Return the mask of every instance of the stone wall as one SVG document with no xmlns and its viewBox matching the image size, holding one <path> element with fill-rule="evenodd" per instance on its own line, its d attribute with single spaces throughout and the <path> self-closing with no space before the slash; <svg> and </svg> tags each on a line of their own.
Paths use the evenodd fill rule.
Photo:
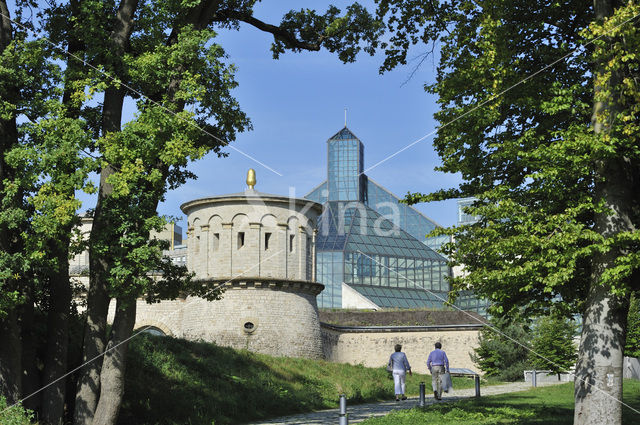
<svg viewBox="0 0 640 425">
<path fill-rule="evenodd" d="M 247 189 L 244 193 L 199 199 L 185 203 L 181 207 L 188 217 L 188 229 L 187 234 L 188 258 L 187 267 L 200 278 L 224 279 L 237 276 L 302 280 L 313 280 L 313 241 L 318 217 L 322 210 L 321 205 L 311 201 L 264 194 Z"/>
<path fill-rule="evenodd" d="M 381 367 L 386 365 L 390 356 L 394 351 L 395 344 L 401 343 L 414 372 L 427 373 L 426 361 L 436 342 L 440 341 L 450 361 L 450 367 L 459 368 L 467 368 L 481 373 L 477 365 L 472 362 L 469 355 L 478 344 L 478 334 L 481 327 L 465 326 L 440 327 L 436 326 L 386 327 L 339 327 L 322 323 L 322 337 L 324 356 L 328 361 L 355 364 L 362 364 L 368 367 Z"/>
<path fill-rule="evenodd" d="M 145 326 L 153 326 L 174 337 L 211 342 L 221 345 L 277 356 L 319 358 L 323 357 L 322 342 L 316 300 L 316 296 L 324 287 L 320 284 L 302 281 L 278 281 L 274 280 L 252 281 L 235 280 L 225 284 L 226 289 L 221 300 L 209 301 L 195 297 L 151 304 L 138 301 L 135 329 L 139 329 Z M 111 303 L 110 319 L 111 321 L 115 303 Z"/>
</svg>

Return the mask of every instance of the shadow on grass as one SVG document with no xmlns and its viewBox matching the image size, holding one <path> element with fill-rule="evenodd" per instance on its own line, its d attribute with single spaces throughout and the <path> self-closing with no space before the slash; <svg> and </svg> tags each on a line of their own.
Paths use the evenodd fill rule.
<svg viewBox="0 0 640 425">
<path fill-rule="evenodd" d="M 395 412 L 384 418 L 376 419 L 364 422 L 373 425 L 410 425 L 426 423 L 437 423 L 442 425 L 483 424 L 522 424 L 526 425 L 541 424 L 550 424 L 554 425 L 567 424 L 573 424 L 574 404 L 573 383 L 550 387 L 538 388 L 530 391 L 506 394 L 466 400 L 429 406 L 424 410 L 416 409 L 404 412 Z M 640 415 L 634 411 L 640 409 L 640 381 L 624 381 L 624 400 L 631 408 L 623 407 L 623 424 L 633 424 L 640 423 Z"/>
<path fill-rule="evenodd" d="M 274 358 L 212 345 L 164 337 L 145 336 L 132 343 L 129 356 L 123 405 L 118 423 L 122 425 L 137 424 L 212 424 L 235 424 L 258 419 L 336 407 L 339 393 L 345 393 L 352 402 L 370 401 L 390 398 L 392 390 L 382 370 L 301 359 Z"/>
</svg>

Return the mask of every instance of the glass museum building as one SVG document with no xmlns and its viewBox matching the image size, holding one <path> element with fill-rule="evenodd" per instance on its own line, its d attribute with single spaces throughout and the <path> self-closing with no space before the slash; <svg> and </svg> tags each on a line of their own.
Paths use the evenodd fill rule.
<svg viewBox="0 0 640 425">
<path fill-rule="evenodd" d="M 317 281 L 325 285 L 325 289 L 318 297 L 318 307 L 323 308 L 442 308 L 448 296 L 449 284 L 446 278 L 452 271 L 447 264 L 447 259 L 435 251 L 448 240 L 449 236 L 426 238 L 428 234 L 439 225 L 409 205 L 399 203 L 399 198 L 364 174 L 364 145 L 346 126 L 327 141 L 327 179 L 304 197 L 323 204 L 324 208 L 318 226 L 316 241 Z"/>
</svg>

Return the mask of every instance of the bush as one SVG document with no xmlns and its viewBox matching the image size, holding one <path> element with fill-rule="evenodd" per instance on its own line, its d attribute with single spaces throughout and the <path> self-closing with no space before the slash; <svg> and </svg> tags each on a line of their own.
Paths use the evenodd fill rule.
<svg viewBox="0 0 640 425">
<path fill-rule="evenodd" d="M 33 419 L 33 415 L 30 411 L 23 409 L 19 404 L 9 409 L 7 409 L 8 406 L 4 397 L 0 396 L 0 424 L 5 425 L 30 425 Z"/>
<path fill-rule="evenodd" d="M 640 293 L 636 293 L 631 298 L 631 302 L 628 315 L 627 328 L 627 337 L 624 352 L 624 356 L 640 358 L 640 304 L 639 299 Z"/>
<path fill-rule="evenodd" d="M 478 347 L 474 349 L 475 354 L 470 354 L 471 358 L 487 376 L 506 381 L 516 381 L 524 378 L 524 370 L 529 368 L 528 355 L 528 349 L 521 344 L 531 339 L 531 334 L 524 324 L 519 322 L 511 322 L 501 318 L 492 318 L 490 321 L 491 327 L 487 326 L 480 331 Z"/>
<path fill-rule="evenodd" d="M 533 343 L 532 344 L 534 353 L 530 354 L 532 364 L 536 369 L 549 370 L 557 374 L 563 373 L 570 369 L 575 363 L 577 359 L 577 349 L 573 341 L 577 327 L 574 321 L 566 318 L 553 315 L 539 318 L 535 326 Z"/>
</svg>

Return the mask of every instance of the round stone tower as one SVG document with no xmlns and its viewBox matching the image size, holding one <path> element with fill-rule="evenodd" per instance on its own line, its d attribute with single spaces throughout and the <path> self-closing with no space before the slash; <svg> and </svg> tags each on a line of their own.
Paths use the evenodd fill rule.
<svg viewBox="0 0 640 425">
<path fill-rule="evenodd" d="M 187 216 L 187 266 L 202 283 L 225 288 L 221 300 L 193 305 L 185 315 L 205 319 L 208 325 L 201 327 L 191 327 L 185 338 L 210 340 L 219 344 L 273 355 L 318 358 L 323 356 L 316 298 L 325 286 L 315 282 L 315 239 L 317 220 L 322 210 L 322 205 L 309 200 L 261 193 L 255 190 L 255 172 L 251 169 L 247 178 L 248 188 L 245 192 L 198 199 L 182 204 L 181 209 Z"/>
</svg>

